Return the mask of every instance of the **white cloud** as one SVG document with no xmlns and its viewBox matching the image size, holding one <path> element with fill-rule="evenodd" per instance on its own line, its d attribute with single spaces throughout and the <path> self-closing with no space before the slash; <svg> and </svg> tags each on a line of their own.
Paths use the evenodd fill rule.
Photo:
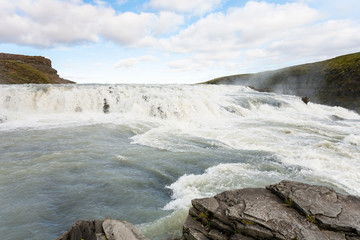
<svg viewBox="0 0 360 240">
<path fill-rule="evenodd" d="M 268 58 L 267 64 L 272 65 L 275 58 L 279 62 L 306 56 L 307 58 L 322 57 L 330 57 L 354 49 L 359 49 L 358 44 L 360 40 L 360 26 L 354 22 L 341 20 L 325 20 L 320 12 L 301 3 L 274 4 L 250 1 L 243 8 L 233 8 L 224 13 L 219 12 L 210 14 L 182 31 L 178 34 L 167 39 L 160 40 L 161 46 L 168 51 L 184 54 L 192 53 L 193 57 L 172 62 L 167 65 L 172 68 L 186 70 L 191 69 L 198 70 L 216 67 L 234 68 L 248 64 L 264 62 L 261 58 Z"/>
<path fill-rule="evenodd" d="M 130 45 L 141 39 L 151 32 L 151 28 L 150 24 L 157 20 L 157 15 L 150 13 L 142 13 L 138 14 L 131 12 L 127 12 L 117 15 L 108 15 L 102 16 L 99 20 L 99 24 L 102 26 L 98 33 L 107 38 L 113 41 L 118 42 L 124 44 Z"/>
<path fill-rule="evenodd" d="M 150 55 L 143 55 L 143 56 L 131 58 L 123 59 L 114 64 L 114 68 L 131 68 L 138 64 L 142 62 L 149 62 L 158 60 L 159 59 L 154 56 Z"/>
<path fill-rule="evenodd" d="M 96 42 L 103 38 L 108 39 L 121 44 L 132 45 L 139 41 L 150 36 L 164 34 L 178 28 L 178 25 L 183 23 L 183 17 L 174 13 L 165 12 L 155 13 L 135 13 L 131 12 L 117 13 L 108 5 L 101 1 L 97 0 L 95 5 L 84 3 L 80 0 L 2 0 L 0 4 L 0 42 L 10 42 L 22 45 L 31 45 L 41 47 L 51 47 L 66 44 L 71 44 L 85 42 Z"/>
<path fill-rule="evenodd" d="M 118 5 L 122 5 L 128 2 L 128 0 L 117 0 L 116 3 Z"/>
<path fill-rule="evenodd" d="M 359 42 L 360 44 L 360 26 L 353 22 L 348 20 L 331 20 L 315 24 L 306 28 L 301 28 L 290 30 L 280 38 L 268 45 L 268 49 L 274 52 L 286 53 L 287 55 L 291 55 L 299 57 L 310 56 L 321 56 L 325 57 L 341 54 L 345 51 L 351 51 L 351 49 L 360 49 Z"/>
<path fill-rule="evenodd" d="M 249 1 L 242 7 L 232 7 L 223 12 L 212 12 L 223 0 L 150 0 L 147 6 L 159 12 L 118 12 L 105 0 L 93 0 L 85 4 L 83 0 L 0 0 L 0 42 L 35 46 L 39 48 L 46 48 L 71 45 L 86 42 L 102 44 L 104 39 L 117 43 L 120 48 L 125 45 L 137 48 L 136 53 L 150 49 L 172 54 L 171 61 L 167 65 L 171 70 L 184 71 L 207 71 L 215 69 L 235 69 L 238 73 L 253 66 L 272 66 L 276 63 L 287 63 L 293 59 L 301 59 L 315 60 L 360 50 L 360 27 L 358 17 L 351 20 L 344 18 L 346 14 L 334 15 L 326 5 L 330 1 L 320 0 L 307 0 L 291 1 L 285 4 L 276 4 L 263 1 Z M 143 61 L 156 61 L 154 57 L 147 55 L 135 58 L 123 59 L 114 66 L 118 68 L 130 68 Z M 191 17 L 180 13 L 208 14 L 204 16 Z M 185 20 L 199 19 L 190 26 Z M 126 0 L 118 0 L 117 4 L 124 4 Z M 344 2 L 360 2 L 356 0 L 344 0 Z M 340 3 L 332 2 L 333 7 Z M 341 11 L 348 11 L 344 6 Z M 320 4 L 320 8 L 313 8 Z"/>
<path fill-rule="evenodd" d="M 151 8 L 159 10 L 171 11 L 188 13 L 203 14 L 212 10 L 222 2 L 222 0 L 151 0 L 148 4 Z"/>
<path fill-rule="evenodd" d="M 168 40 L 162 41 L 164 46 L 175 51 L 181 52 L 204 51 L 235 50 L 240 50 L 244 47 L 250 47 L 267 41 L 276 35 L 287 30 L 308 24 L 315 21 L 318 17 L 318 13 L 314 10 L 304 5 L 295 3 L 283 5 L 270 4 L 263 2 L 249 2 L 242 8 L 234 8 L 230 10 L 225 14 L 219 12 L 210 14 Z"/>
<path fill-rule="evenodd" d="M 184 16 L 176 14 L 172 12 L 160 12 L 158 18 L 155 22 L 153 30 L 155 34 L 156 35 L 160 35 L 166 33 L 173 33 L 178 31 L 180 26 L 185 23 L 184 22 Z"/>
</svg>

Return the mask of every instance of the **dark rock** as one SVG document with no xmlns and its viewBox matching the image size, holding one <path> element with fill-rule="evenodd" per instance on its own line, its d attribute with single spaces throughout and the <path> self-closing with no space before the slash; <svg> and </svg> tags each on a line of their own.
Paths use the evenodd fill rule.
<svg viewBox="0 0 360 240">
<path fill-rule="evenodd" d="M 256 88 L 252 86 L 247 86 L 250 88 L 256 91 L 261 92 L 273 92 L 273 89 L 269 88 L 266 88 L 262 89 Z"/>
<path fill-rule="evenodd" d="M 104 98 L 103 111 L 105 114 L 109 113 L 110 106 L 107 102 L 107 100 L 108 99 Z"/>
<path fill-rule="evenodd" d="M 270 186 L 268 188 L 282 198 L 293 202 L 296 208 L 307 216 L 312 216 L 319 225 L 323 228 L 331 230 L 360 234 L 360 198 L 354 196 L 341 194 L 337 193 L 331 188 L 323 186 L 313 186 L 301 183 L 288 181 L 283 181 L 278 184 Z"/>
<path fill-rule="evenodd" d="M 309 101 L 310 103 L 310 98 L 308 97 L 303 97 L 301 98 L 304 103 L 307 104 L 308 104 Z"/>
<path fill-rule="evenodd" d="M 336 115 L 332 115 L 330 118 L 334 121 L 341 121 L 345 120 L 345 119 Z"/>
<path fill-rule="evenodd" d="M 100 240 L 102 236 L 105 236 L 103 231 L 102 229 L 102 225 L 103 221 L 97 220 L 91 221 L 79 220 L 66 232 L 60 236 L 57 240 L 78 240 L 82 239 L 91 240 Z"/>
<path fill-rule="evenodd" d="M 224 192 L 210 198 L 196 199 L 192 201 L 192 207 L 189 211 L 189 215 L 183 227 L 184 239 L 200 240 L 259 239 L 302 239 L 310 240 L 331 239 L 335 240 L 346 239 L 359 239 L 360 201 L 358 197 L 344 195 L 336 193 L 330 188 L 319 186 L 313 186 L 301 183 L 282 181 L 281 183 L 267 187 L 267 189 L 257 188 L 252 188 L 229 191 Z"/>
<path fill-rule="evenodd" d="M 125 221 L 116 220 L 107 218 L 103 221 L 96 220 L 92 221 L 88 221 L 80 220 L 75 223 L 69 230 L 60 236 L 57 240 L 82 240 L 80 239 L 89 240 L 147 240 L 133 225 Z"/>
</svg>

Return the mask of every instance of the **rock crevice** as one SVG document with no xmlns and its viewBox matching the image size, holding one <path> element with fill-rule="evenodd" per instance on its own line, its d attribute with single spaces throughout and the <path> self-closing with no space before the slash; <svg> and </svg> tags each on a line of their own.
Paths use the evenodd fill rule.
<svg viewBox="0 0 360 240">
<path fill-rule="evenodd" d="M 122 221 L 108 218 L 104 220 L 98 220 L 90 221 L 80 220 L 75 223 L 69 230 L 60 236 L 57 240 L 82 240 L 80 239 L 89 240 L 147 240 L 133 225 L 125 221 Z"/>
<path fill-rule="evenodd" d="M 283 181 L 277 184 L 266 187 L 266 189 L 254 188 L 227 191 L 210 198 L 196 199 L 192 201 L 192 206 L 183 228 L 183 235 L 185 240 L 220 240 L 243 239 L 280 239 L 284 240 L 293 239 L 299 240 L 342 239 L 360 239 L 359 229 L 360 225 L 360 198 L 336 193 L 332 188 L 321 186 L 316 186 L 290 181 Z"/>
</svg>

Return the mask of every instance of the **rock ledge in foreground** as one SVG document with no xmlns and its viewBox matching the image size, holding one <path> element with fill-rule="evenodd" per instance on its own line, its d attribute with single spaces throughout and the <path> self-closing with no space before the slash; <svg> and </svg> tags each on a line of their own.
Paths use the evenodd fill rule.
<svg viewBox="0 0 360 240">
<path fill-rule="evenodd" d="M 189 213 L 183 228 L 183 235 L 185 240 L 201 240 L 264 239 L 329 240 L 351 240 L 360 239 L 360 198 L 353 196 L 336 193 L 332 188 L 321 186 L 316 186 L 290 181 L 283 181 L 277 184 L 269 186 L 265 189 L 259 188 L 250 188 L 223 192 L 213 197 L 193 200 Z"/>
</svg>

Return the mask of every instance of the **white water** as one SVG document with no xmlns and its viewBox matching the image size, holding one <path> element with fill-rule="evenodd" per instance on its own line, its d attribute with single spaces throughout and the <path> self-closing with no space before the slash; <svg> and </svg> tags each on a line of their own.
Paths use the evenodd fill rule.
<svg viewBox="0 0 360 240">
<path fill-rule="evenodd" d="M 192 198 L 210 196 L 228 189 L 247 187 L 261 187 L 285 179 L 289 179 L 332 186 L 339 191 L 360 195 L 360 116 L 354 112 L 338 107 L 331 107 L 310 103 L 306 106 L 298 97 L 256 92 L 248 88 L 238 86 L 180 85 L 158 86 L 128 85 L 11 85 L 2 85 L 0 89 L 0 175 L 0 234 L 8 239 L 22 239 L 21 232 L 26 232 L 27 239 L 48 239 L 55 238 L 78 218 L 94 219 L 109 216 L 126 219 L 138 225 L 143 232 L 152 239 L 170 236 L 180 230 Z M 109 114 L 104 114 L 104 98 L 109 106 Z M 25 219 L 33 219 L 30 225 Z M 10 235 L 8 228 L 14 230 Z"/>
</svg>

